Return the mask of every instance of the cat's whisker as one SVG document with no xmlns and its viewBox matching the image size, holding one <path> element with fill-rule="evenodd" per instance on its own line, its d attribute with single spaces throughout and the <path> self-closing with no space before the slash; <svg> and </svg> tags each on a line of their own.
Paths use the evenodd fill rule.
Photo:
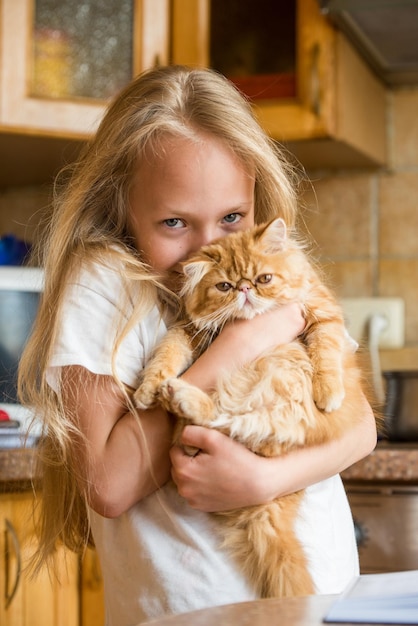
<svg viewBox="0 0 418 626">
<path fill-rule="evenodd" d="M 230 311 L 226 310 L 219 309 L 204 316 L 199 317 L 194 321 L 193 326 L 197 327 L 200 331 L 209 330 L 215 334 L 220 331 L 231 316 Z"/>
<path fill-rule="evenodd" d="M 211 342 L 212 338 L 208 333 L 201 330 L 201 331 L 196 332 L 193 336 L 193 340 L 195 341 L 197 349 L 199 350 L 204 349 L 204 348 L 207 344 L 207 342 Z M 199 339 L 197 340 L 196 340 L 199 334 L 201 335 Z"/>
<path fill-rule="evenodd" d="M 201 326 L 197 327 L 192 324 L 187 324 L 186 327 L 190 326 L 194 331 L 192 335 L 191 334 L 192 339 L 195 344 L 198 351 L 200 348 L 204 349 L 208 344 L 212 342 L 215 337 L 218 333 L 218 328 L 210 326 Z"/>
</svg>

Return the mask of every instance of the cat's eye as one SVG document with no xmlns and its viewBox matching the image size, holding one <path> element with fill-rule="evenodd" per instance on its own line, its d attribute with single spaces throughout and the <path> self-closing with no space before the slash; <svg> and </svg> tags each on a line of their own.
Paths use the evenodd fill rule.
<svg viewBox="0 0 418 626">
<path fill-rule="evenodd" d="M 232 289 L 232 285 L 230 283 L 226 282 L 221 282 L 216 284 L 216 287 L 219 291 L 226 292 Z"/>
<path fill-rule="evenodd" d="M 258 275 L 256 282 L 263 284 L 266 284 L 272 281 L 273 275 L 271 274 L 263 274 L 259 276 Z"/>
</svg>

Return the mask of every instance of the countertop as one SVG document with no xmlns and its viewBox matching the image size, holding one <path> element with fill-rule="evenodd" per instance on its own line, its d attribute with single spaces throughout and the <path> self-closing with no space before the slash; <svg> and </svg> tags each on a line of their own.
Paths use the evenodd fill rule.
<svg viewBox="0 0 418 626">
<path fill-rule="evenodd" d="M 6 492 L 21 491 L 30 489 L 33 482 L 39 481 L 39 477 L 36 472 L 36 448 L 20 448 L 18 449 L 0 449 L 0 492 Z"/>
<path fill-rule="evenodd" d="M 349 482 L 365 481 L 370 482 L 418 484 L 418 443 L 389 443 L 382 440 L 371 454 L 342 473 L 343 480 Z M 26 449 L 0 449 L 0 491 L 11 491 L 28 489 L 33 481 L 38 481 L 35 464 L 36 448 Z"/>
<path fill-rule="evenodd" d="M 361 481 L 380 482 L 401 483 L 418 484 L 418 442 L 410 443 L 393 443 L 385 441 L 380 441 L 372 453 L 343 472 L 341 475 L 344 481 Z"/>
</svg>

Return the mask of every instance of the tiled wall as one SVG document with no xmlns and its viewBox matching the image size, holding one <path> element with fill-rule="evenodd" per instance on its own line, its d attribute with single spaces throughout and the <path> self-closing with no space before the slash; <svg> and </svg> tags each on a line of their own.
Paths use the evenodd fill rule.
<svg viewBox="0 0 418 626">
<path fill-rule="evenodd" d="M 385 171 L 369 172 L 365 171 L 329 173 L 309 172 L 314 188 L 307 191 L 304 197 L 306 209 L 303 215 L 307 228 L 317 245 L 315 252 L 331 278 L 331 283 L 340 297 L 373 296 L 404 297 L 406 310 L 405 330 L 407 347 L 418 347 L 418 88 L 404 88 L 388 93 L 388 117 L 387 124 L 389 155 L 388 167 Z"/>
</svg>

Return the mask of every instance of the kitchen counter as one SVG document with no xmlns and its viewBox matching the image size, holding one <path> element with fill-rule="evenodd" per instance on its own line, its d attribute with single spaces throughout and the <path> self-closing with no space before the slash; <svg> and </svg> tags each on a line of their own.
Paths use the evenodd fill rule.
<svg viewBox="0 0 418 626">
<path fill-rule="evenodd" d="M 372 453 L 343 472 L 341 475 L 344 481 L 381 482 L 399 483 L 418 484 L 418 442 L 412 443 L 393 443 L 381 441 Z"/>
<path fill-rule="evenodd" d="M 382 441 L 371 454 L 343 472 L 342 477 L 344 481 L 379 482 L 418 484 L 418 443 L 390 443 Z M 35 463 L 36 449 L 31 448 L 27 449 L 0 449 L 0 491 L 6 492 L 30 489 L 33 481 L 40 480 L 36 473 Z"/>
<path fill-rule="evenodd" d="M 39 482 L 39 477 L 36 473 L 36 465 L 35 461 L 36 455 L 36 449 L 32 448 L 21 448 L 17 449 L 0 449 L 0 493 L 30 490 L 33 482 Z"/>
</svg>

